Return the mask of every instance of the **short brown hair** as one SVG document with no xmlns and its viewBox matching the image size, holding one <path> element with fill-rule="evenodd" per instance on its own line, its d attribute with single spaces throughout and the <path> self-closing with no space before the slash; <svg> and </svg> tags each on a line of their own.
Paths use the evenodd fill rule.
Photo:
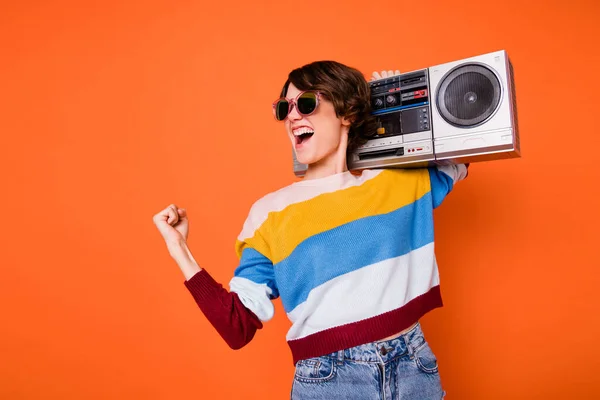
<svg viewBox="0 0 600 400">
<path fill-rule="evenodd" d="M 285 97 L 290 83 L 300 90 L 311 90 L 320 91 L 325 99 L 333 103 L 337 117 L 344 117 L 350 120 L 351 124 L 348 136 L 348 154 L 364 143 L 377 132 L 376 119 L 371 114 L 370 88 L 368 83 L 361 72 L 356 69 L 334 61 L 317 61 L 295 69 L 290 72 L 281 92 L 281 97 Z"/>
</svg>

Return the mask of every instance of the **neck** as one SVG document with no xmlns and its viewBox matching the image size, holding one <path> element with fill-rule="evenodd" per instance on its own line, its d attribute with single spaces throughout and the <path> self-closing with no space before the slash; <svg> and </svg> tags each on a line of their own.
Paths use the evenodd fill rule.
<svg viewBox="0 0 600 400">
<path fill-rule="evenodd" d="M 348 171 L 346 155 L 347 149 L 347 134 L 343 134 L 341 137 L 340 143 L 336 150 L 321 160 L 315 163 L 309 165 L 304 177 L 304 180 L 317 179 L 341 173 Z"/>
</svg>

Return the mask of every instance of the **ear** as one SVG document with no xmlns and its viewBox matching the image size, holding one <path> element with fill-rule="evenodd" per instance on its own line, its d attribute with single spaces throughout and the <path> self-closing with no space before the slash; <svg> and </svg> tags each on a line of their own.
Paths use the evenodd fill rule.
<svg viewBox="0 0 600 400">
<path fill-rule="evenodd" d="M 353 117 L 348 118 L 344 117 L 341 118 L 342 125 L 346 127 L 347 127 L 351 126 L 355 119 L 354 115 Z"/>
</svg>

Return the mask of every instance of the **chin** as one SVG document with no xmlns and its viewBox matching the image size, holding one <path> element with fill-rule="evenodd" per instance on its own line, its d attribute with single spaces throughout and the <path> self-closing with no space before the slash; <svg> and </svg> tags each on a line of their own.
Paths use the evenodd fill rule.
<svg viewBox="0 0 600 400">
<path fill-rule="evenodd" d="M 316 164 L 330 157 L 326 154 L 316 154 L 312 152 L 298 152 L 297 151 L 296 156 L 297 161 L 303 164 L 307 165 Z"/>
<path fill-rule="evenodd" d="M 309 165 L 314 163 L 319 160 L 315 160 L 313 157 L 299 156 L 297 154 L 297 159 L 299 163 L 307 165 Z"/>
</svg>

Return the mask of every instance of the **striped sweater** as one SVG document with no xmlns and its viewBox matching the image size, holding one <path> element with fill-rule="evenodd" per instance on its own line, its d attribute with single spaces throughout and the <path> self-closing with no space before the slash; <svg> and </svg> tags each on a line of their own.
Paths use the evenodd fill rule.
<svg viewBox="0 0 600 400">
<path fill-rule="evenodd" d="M 442 306 L 438 269 L 434 252 L 433 209 L 441 204 L 456 182 L 466 177 L 467 169 L 463 164 L 418 169 L 363 170 L 359 176 L 348 171 L 319 179 L 299 181 L 262 198 L 253 205 L 235 245 L 240 261 L 227 290 L 214 280 L 204 269 L 185 282 L 197 303 L 213 325 L 232 348 L 243 347 L 274 313 L 273 300 L 279 298 L 292 324 L 286 336 L 294 361 L 322 355 L 384 338 L 409 327 L 428 311 Z"/>
</svg>

